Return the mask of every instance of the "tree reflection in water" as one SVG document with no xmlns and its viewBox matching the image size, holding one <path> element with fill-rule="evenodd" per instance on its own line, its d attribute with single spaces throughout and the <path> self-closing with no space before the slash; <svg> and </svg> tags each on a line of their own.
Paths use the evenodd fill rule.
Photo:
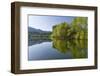
<svg viewBox="0 0 100 76">
<path fill-rule="evenodd" d="M 87 49 L 88 51 L 87 46 L 87 40 L 62 40 L 56 39 L 52 39 L 52 43 L 53 41 L 52 47 L 58 50 L 59 52 L 64 54 L 68 52 L 69 50 L 71 53 L 73 58 L 87 58 L 87 53 L 88 53 Z"/>
</svg>

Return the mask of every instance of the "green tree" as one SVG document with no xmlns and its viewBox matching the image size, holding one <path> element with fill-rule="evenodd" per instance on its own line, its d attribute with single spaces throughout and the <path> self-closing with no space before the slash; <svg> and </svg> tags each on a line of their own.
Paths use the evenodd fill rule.
<svg viewBox="0 0 100 76">
<path fill-rule="evenodd" d="M 87 39 L 87 34 L 88 36 L 87 30 L 88 32 L 87 25 L 88 27 L 87 23 L 88 19 L 87 21 L 87 17 L 78 17 L 74 18 L 72 22 L 70 23 L 72 24 L 69 24 L 65 22 L 58 24 L 57 23 L 54 27 L 53 25 L 53 31 L 51 35 L 51 38 L 62 39 Z"/>
<path fill-rule="evenodd" d="M 61 39 L 63 39 L 67 37 L 69 26 L 66 22 L 65 22 L 58 24 L 53 27 L 53 31 L 51 37 Z"/>
<path fill-rule="evenodd" d="M 79 39 L 87 39 L 87 30 L 88 32 L 87 27 L 88 25 L 87 24 L 88 20 L 87 17 L 76 17 L 72 22 L 72 24 L 71 22 L 72 28 L 73 30 L 76 34 L 74 38 Z"/>
</svg>

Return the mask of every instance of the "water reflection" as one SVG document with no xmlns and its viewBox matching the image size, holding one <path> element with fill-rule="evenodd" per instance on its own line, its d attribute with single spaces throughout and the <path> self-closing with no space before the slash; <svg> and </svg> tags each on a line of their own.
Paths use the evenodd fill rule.
<svg viewBox="0 0 100 76">
<path fill-rule="evenodd" d="M 29 51 L 28 55 L 29 53 L 28 60 L 43 60 L 58 59 L 69 59 L 82 58 L 86 58 L 88 57 L 87 54 L 88 56 L 87 52 L 88 53 L 87 49 L 88 51 L 87 46 L 88 46 L 87 44 L 87 40 L 62 40 L 52 39 L 52 41 L 49 39 L 45 40 L 35 40 L 29 41 L 29 45 L 28 43 L 29 47 Z"/>
<path fill-rule="evenodd" d="M 51 39 L 35 39 L 33 40 L 29 40 L 28 42 L 28 46 L 30 46 L 43 43 L 44 42 L 51 42 Z"/>
<path fill-rule="evenodd" d="M 87 56 L 87 40 L 59 40 L 53 39 L 53 48 L 57 49 L 59 52 L 64 54 L 68 52 L 69 50 L 72 54 L 73 58 L 86 58 Z"/>
</svg>

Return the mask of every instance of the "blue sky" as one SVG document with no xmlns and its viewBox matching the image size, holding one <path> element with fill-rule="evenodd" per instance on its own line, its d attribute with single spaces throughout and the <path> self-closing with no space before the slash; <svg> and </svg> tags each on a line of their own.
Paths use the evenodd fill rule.
<svg viewBox="0 0 100 76">
<path fill-rule="evenodd" d="M 71 21 L 76 17 L 70 16 L 49 16 L 35 15 L 29 15 L 29 26 L 34 28 L 39 29 L 46 31 L 52 31 L 52 27 L 57 24 L 64 22 L 71 23 Z"/>
</svg>

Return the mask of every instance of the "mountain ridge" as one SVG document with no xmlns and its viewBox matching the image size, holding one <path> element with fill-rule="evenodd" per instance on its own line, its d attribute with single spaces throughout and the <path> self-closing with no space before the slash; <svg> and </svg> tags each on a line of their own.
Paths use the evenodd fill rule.
<svg viewBox="0 0 100 76">
<path fill-rule="evenodd" d="M 39 33 L 44 33 L 48 32 L 47 33 L 52 31 L 46 31 L 39 29 L 38 29 L 32 27 L 28 27 L 28 32 Z"/>
</svg>

